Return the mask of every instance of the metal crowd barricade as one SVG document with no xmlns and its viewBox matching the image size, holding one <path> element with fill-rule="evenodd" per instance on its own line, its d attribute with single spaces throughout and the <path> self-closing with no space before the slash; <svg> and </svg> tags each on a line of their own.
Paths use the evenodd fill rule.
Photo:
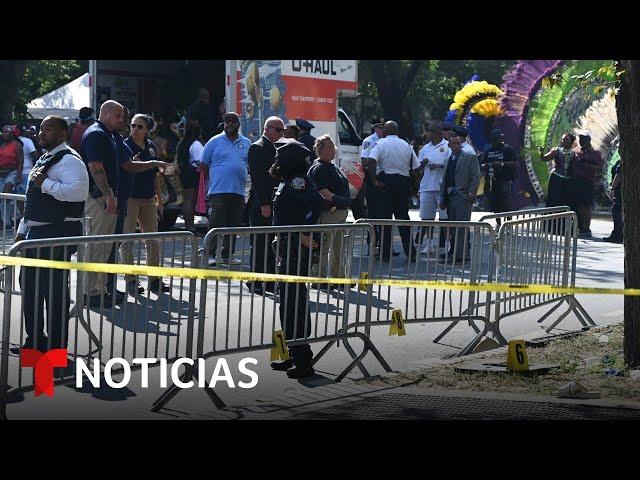
<svg viewBox="0 0 640 480">
<path fill-rule="evenodd" d="M 23 368 L 19 350 L 26 338 L 24 317 L 26 302 L 35 304 L 34 317 L 44 316 L 46 344 L 33 347 L 45 350 L 67 347 L 68 367 L 55 375 L 55 385 L 75 383 L 75 364 L 81 357 L 93 372 L 94 359 L 98 360 L 101 371 L 107 361 L 117 357 L 129 361 L 138 357 L 164 358 L 170 363 L 181 357 L 193 358 L 193 330 L 195 310 L 196 280 L 177 277 L 164 278 L 172 289 L 168 292 L 151 292 L 147 283 L 144 293 L 139 293 L 137 289 L 111 308 L 104 308 L 104 296 L 99 296 L 101 305 L 86 305 L 87 274 L 74 269 L 60 270 L 29 267 L 35 274 L 35 292 L 39 292 L 41 283 L 46 281 L 46 314 L 32 296 L 25 293 L 14 300 L 12 295 L 4 293 L 0 379 L 0 411 L 4 415 L 8 397 L 34 389 L 34 379 L 31 369 Z M 197 263 L 197 239 L 191 232 L 164 232 L 156 233 L 57 238 L 21 241 L 11 248 L 8 255 L 62 260 L 77 247 L 71 258 L 72 262 L 95 262 L 94 253 L 101 249 L 108 254 L 111 248 L 118 248 L 125 242 L 132 248 L 134 265 L 146 265 L 147 253 L 145 247 L 155 242 L 159 250 L 159 266 L 174 267 L 195 267 Z M 26 269 L 8 266 L 5 272 L 5 281 L 8 287 L 18 283 L 17 273 L 26 274 Z M 111 293 L 126 291 L 125 275 L 115 274 Z M 60 290 L 57 282 L 70 286 L 68 290 L 62 288 L 62 298 L 56 298 L 54 291 Z M 119 374 L 124 369 L 115 367 L 111 373 Z M 150 277 L 134 276 L 134 282 Z M 131 365 L 132 372 L 142 365 Z M 63 340 L 57 342 L 51 338 L 57 336 Z"/>
<path fill-rule="evenodd" d="M 498 234 L 497 249 L 497 282 L 513 284 L 547 284 L 559 287 L 575 287 L 577 243 L 577 218 L 575 212 L 564 212 L 508 221 L 502 224 Z M 554 329 L 566 316 L 573 312 L 584 327 L 597 325 L 573 294 L 547 294 L 505 293 L 496 293 L 495 306 L 495 324 L 498 331 L 500 321 L 506 317 L 547 305 L 556 304 L 537 321 L 542 322 L 564 304 L 568 304 L 568 309 L 563 313 L 546 329 L 547 333 Z"/>
<path fill-rule="evenodd" d="M 332 289 L 327 286 L 290 283 L 290 287 L 283 290 L 284 283 L 271 285 L 266 282 L 246 282 L 233 279 L 201 280 L 198 318 L 196 324 L 196 356 L 205 359 L 216 356 L 270 349 L 274 346 L 274 332 L 281 330 L 285 333 L 287 347 L 305 344 L 327 343 L 314 358 L 314 363 L 339 341 L 343 343 L 352 360 L 336 378 L 336 382 L 341 381 L 356 365 L 365 375 L 369 374 L 361 362 L 370 350 L 387 371 L 391 369 L 369 339 L 369 322 L 371 306 L 371 284 L 364 294 L 347 286 L 341 290 Z M 233 272 L 266 272 L 270 263 L 272 272 L 278 273 L 277 263 L 280 258 L 284 264 L 279 273 L 301 276 L 314 276 L 323 269 L 329 259 L 316 255 L 335 234 L 343 238 L 329 255 L 339 255 L 346 266 L 342 278 L 358 278 L 361 271 L 371 271 L 373 258 L 365 258 L 367 237 L 375 235 L 370 224 L 356 224 L 222 228 L 210 230 L 204 240 L 204 248 L 201 255 L 201 268 L 213 268 Z M 153 409 L 158 410 L 179 392 L 177 388 L 169 388 Z M 266 252 L 261 266 L 251 252 L 260 248 L 277 252 L 272 258 Z M 349 344 L 349 339 L 360 338 L 365 345 L 358 355 Z M 210 388 L 206 392 L 219 408 L 225 403 Z M 303 235 L 312 236 L 318 248 L 303 245 Z M 223 253 L 234 252 L 228 261 L 223 257 Z M 281 322 L 279 308 L 283 309 L 285 321 Z M 287 319 L 292 315 L 293 321 L 287 325 Z M 293 307 L 300 302 L 301 307 Z"/>
<path fill-rule="evenodd" d="M 494 281 L 494 262 L 495 232 L 488 223 L 457 221 L 425 221 L 361 219 L 384 232 L 385 228 L 405 230 L 415 254 L 415 261 L 410 260 L 405 251 L 396 257 L 384 254 L 402 245 L 393 231 L 388 236 L 382 235 L 378 247 L 372 240 L 370 252 L 375 253 L 376 261 L 371 277 L 378 278 L 475 283 L 489 283 Z M 459 291 L 376 285 L 373 294 L 379 307 L 372 310 L 371 325 L 386 325 L 392 323 L 392 310 L 402 309 L 405 323 L 430 323 L 449 322 L 448 327 L 433 340 L 436 344 L 460 322 L 467 322 L 476 334 L 460 351 L 459 355 L 469 354 L 490 331 L 499 337 L 491 321 L 492 292 Z M 483 322 L 483 328 L 478 328 L 474 321 Z M 393 245 L 388 245 L 390 237 Z"/>
<path fill-rule="evenodd" d="M 0 222 L 2 238 L 1 240 L 2 254 L 4 256 L 13 243 L 17 232 L 17 228 L 23 211 L 25 199 L 25 195 L 12 194 L 6 193 L 0 193 Z"/>
<path fill-rule="evenodd" d="M 503 212 L 484 215 L 478 220 L 481 222 L 487 222 L 491 220 L 496 220 L 497 225 L 496 230 L 501 226 L 497 222 L 525 219 L 539 216 L 571 211 L 569 206 L 553 206 L 551 207 L 532 208 L 513 211 Z"/>
</svg>

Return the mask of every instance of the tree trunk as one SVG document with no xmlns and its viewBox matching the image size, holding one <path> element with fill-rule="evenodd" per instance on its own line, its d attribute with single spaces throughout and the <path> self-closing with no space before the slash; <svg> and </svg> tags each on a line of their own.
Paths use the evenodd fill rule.
<svg viewBox="0 0 640 480">
<path fill-rule="evenodd" d="M 0 84 L 3 88 L 0 88 L 0 118 L 3 121 L 11 121 L 13 116 L 13 107 L 16 102 L 18 93 L 18 89 L 23 78 L 26 67 L 29 60 L 0 60 Z"/>
<path fill-rule="evenodd" d="M 625 259 L 624 270 L 625 288 L 640 288 L 640 216 L 637 209 L 640 204 L 640 61 L 620 61 L 617 68 L 627 70 L 622 76 L 616 104 L 620 137 L 620 155 L 623 160 L 623 198 Z M 629 368 L 636 368 L 640 366 L 640 297 L 625 296 L 624 303 L 624 359 Z"/>
<path fill-rule="evenodd" d="M 376 85 L 383 110 L 385 120 L 395 120 L 398 124 L 400 137 L 413 137 L 413 131 L 412 120 L 410 110 L 407 105 L 407 92 L 412 85 L 420 68 L 420 61 L 415 61 L 411 64 L 407 73 L 403 72 L 402 62 L 398 60 L 384 61 L 372 61 L 372 77 Z"/>
</svg>

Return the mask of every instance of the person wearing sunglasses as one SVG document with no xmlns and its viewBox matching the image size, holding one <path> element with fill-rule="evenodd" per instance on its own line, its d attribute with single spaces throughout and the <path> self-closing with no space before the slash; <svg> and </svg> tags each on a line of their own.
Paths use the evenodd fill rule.
<svg viewBox="0 0 640 480">
<path fill-rule="evenodd" d="M 158 216 L 163 216 L 163 207 L 158 174 L 159 170 L 158 166 L 166 166 L 164 162 L 151 164 L 156 166 L 142 172 L 135 173 L 130 195 L 127 204 L 127 215 L 124 221 L 123 234 L 135 233 L 138 223 L 142 233 L 158 232 Z M 149 115 L 137 114 L 130 121 L 131 135 L 124 141 L 134 155 L 133 161 L 158 162 L 157 146 L 147 137 L 155 125 L 154 119 Z M 159 266 L 159 246 L 157 241 L 146 241 L 147 265 L 154 266 Z M 149 289 L 155 293 L 171 291 L 169 285 L 162 283 L 160 277 L 149 277 Z M 125 264 L 133 264 L 133 259 L 132 245 L 126 241 L 121 247 L 122 257 Z M 127 291 L 134 296 L 141 288 L 132 275 L 126 275 Z"/>
<path fill-rule="evenodd" d="M 284 123 L 278 116 L 271 116 L 265 121 L 263 133 L 260 139 L 253 143 L 249 149 L 248 158 L 249 170 L 251 181 L 251 188 L 248 205 L 249 211 L 249 221 L 251 226 L 272 226 L 272 203 L 274 191 L 278 186 L 279 182 L 270 175 L 269 171 L 274 162 L 276 151 L 274 144 L 283 137 Z M 268 273 L 275 273 L 275 256 L 270 246 L 274 235 L 256 235 L 251 237 L 252 245 L 250 260 L 253 272 Z M 253 285 L 253 291 L 258 294 L 262 294 L 264 289 L 273 293 L 275 289 L 273 283 Z M 247 287 L 251 289 L 252 283 L 247 281 Z M 265 252 L 267 256 L 265 266 Z"/>
<path fill-rule="evenodd" d="M 209 223 L 209 228 L 230 227 L 241 226 L 245 204 L 245 187 L 248 174 L 247 170 L 248 154 L 251 143 L 247 137 L 239 133 L 240 121 L 238 114 L 234 112 L 230 112 L 224 115 L 224 132 L 213 137 L 206 143 L 201 160 L 202 167 L 209 179 L 208 198 L 211 208 Z M 215 260 L 214 264 L 223 264 L 240 265 L 241 261 L 231 257 L 234 247 L 234 241 L 226 235 L 220 257 Z M 210 254 L 215 257 L 217 253 L 217 245 L 214 238 L 211 249 Z"/>
</svg>

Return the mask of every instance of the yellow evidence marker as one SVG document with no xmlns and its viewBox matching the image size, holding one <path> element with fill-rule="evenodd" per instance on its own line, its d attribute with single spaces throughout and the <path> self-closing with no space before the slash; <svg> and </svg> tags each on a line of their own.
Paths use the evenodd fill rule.
<svg viewBox="0 0 640 480">
<path fill-rule="evenodd" d="M 389 336 L 394 335 L 402 336 L 406 335 L 405 325 L 403 319 L 402 310 L 398 309 L 394 309 L 392 313 L 392 323 L 389 330 Z"/>
<path fill-rule="evenodd" d="M 511 340 L 508 345 L 507 360 L 506 370 L 511 372 L 524 371 L 528 371 L 529 369 L 528 357 L 526 352 L 524 340 Z"/>
<path fill-rule="evenodd" d="M 281 360 L 289 360 L 290 356 L 282 330 L 274 331 L 273 338 L 274 345 L 271 349 L 270 361 Z"/>
</svg>

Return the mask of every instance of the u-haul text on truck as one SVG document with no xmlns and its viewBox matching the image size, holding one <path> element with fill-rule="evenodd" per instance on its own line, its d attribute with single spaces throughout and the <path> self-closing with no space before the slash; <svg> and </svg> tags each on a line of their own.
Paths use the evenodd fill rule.
<svg viewBox="0 0 640 480">
<path fill-rule="evenodd" d="M 339 95 L 355 94 L 357 90 L 357 60 L 227 60 L 227 83 L 226 87 L 227 111 L 236 111 L 241 117 L 241 132 L 254 141 L 260 137 L 265 119 L 272 115 L 282 118 L 285 123 L 294 122 L 296 118 L 303 118 L 315 126 L 311 133 L 316 138 L 324 134 L 330 134 L 337 146 L 336 164 L 349 179 L 351 196 L 355 197 L 362 186 L 363 174 L 359 156 L 360 139 L 349 117 L 338 105 Z"/>
</svg>

